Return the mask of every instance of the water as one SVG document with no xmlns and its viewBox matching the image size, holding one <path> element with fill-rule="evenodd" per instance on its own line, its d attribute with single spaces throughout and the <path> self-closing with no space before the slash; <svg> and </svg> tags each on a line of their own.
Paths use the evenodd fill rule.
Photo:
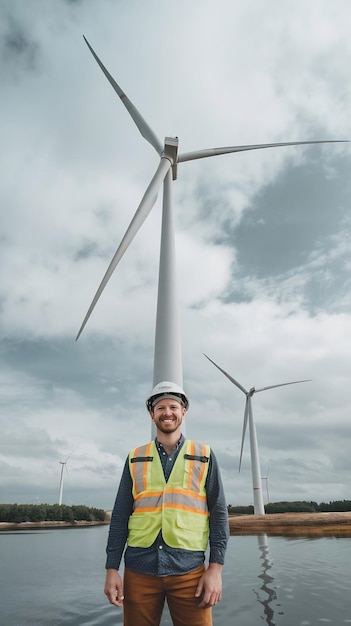
<svg viewBox="0 0 351 626">
<path fill-rule="evenodd" d="M 334 626 L 351 624 L 350 580 L 351 576 L 351 538 L 290 539 L 279 537 L 234 536 L 230 538 L 223 578 L 223 600 L 213 610 L 214 626 L 266 626 L 318 626 L 329 624 Z M 109 626 L 122 624 L 122 611 L 109 605 L 103 593 L 105 549 L 108 526 L 87 528 L 31 531 L 0 532 L 0 626 Z M 161 626 L 171 626 L 171 621 L 166 609 Z"/>
</svg>

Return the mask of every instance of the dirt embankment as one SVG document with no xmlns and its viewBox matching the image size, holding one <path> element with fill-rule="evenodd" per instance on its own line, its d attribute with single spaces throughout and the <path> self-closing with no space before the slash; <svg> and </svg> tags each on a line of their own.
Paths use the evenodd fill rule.
<svg viewBox="0 0 351 626">
<path fill-rule="evenodd" d="M 351 512 L 340 512 L 336 513 L 292 513 L 257 515 L 251 515 L 229 516 L 230 535 L 236 535 L 264 534 L 271 535 L 296 536 L 300 535 L 307 536 L 351 536 Z"/>
</svg>

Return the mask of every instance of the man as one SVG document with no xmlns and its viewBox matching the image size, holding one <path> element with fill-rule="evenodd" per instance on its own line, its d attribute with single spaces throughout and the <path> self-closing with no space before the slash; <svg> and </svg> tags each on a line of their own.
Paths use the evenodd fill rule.
<svg viewBox="0 0 351 626">
<path fill-rule="evenodd" d="M 125 464 L 111 518 L 107 549 L 105 593 L 111 604 L 124 608 L 124 626 L 159 626 L 166 597 L 174 626 L 212 626 L 212 607 L 222 598 L 222 570 L 229 533 L 227 510 L 222 483 L 216 459 L 209 446 L 198 444 L 184 438 L 180 429 L 190 403 L 182 388 L 167 381 L 157 384 L 145 403 L 156 428 L 155 440 L 130 452 Z M 124 582 L 118 571 L 126 542 Z M 208 541 L 210 548 L 208 568 L 204 563 Z"/>
</svg>

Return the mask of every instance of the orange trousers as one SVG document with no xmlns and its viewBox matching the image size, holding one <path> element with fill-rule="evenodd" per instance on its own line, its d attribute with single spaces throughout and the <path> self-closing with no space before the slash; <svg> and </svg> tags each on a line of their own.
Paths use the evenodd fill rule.
<svg viewBox="0 0 351 626">
<path fill-rule="evenodd" d="M 164 605 L 166 598 L 174 626 L 212 626 L 212 611 L 211 607 L 203 609 L 198 607 L 201 598 L 195 598 L 195 592 L 199 579 L 205 570 L 204 565 L 188 574 L 160 577 L 137 573 L 125 568 L 124 577 L 124 626 L 159 626 Z"/>
</svg>

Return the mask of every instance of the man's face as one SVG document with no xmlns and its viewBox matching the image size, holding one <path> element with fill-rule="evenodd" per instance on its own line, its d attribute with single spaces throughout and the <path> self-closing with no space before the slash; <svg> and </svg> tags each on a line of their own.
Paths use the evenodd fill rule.
<svg viewBox="0 0 351 626">
<path fill-rule="evenodd" d="M 150 413 L 157 429 L 166 434 L 175 432 L 181 425 L 186 413 L 186 409 L 181 404 L 175 400 L 170 398 L 160 399 Z"/>
</svg>

